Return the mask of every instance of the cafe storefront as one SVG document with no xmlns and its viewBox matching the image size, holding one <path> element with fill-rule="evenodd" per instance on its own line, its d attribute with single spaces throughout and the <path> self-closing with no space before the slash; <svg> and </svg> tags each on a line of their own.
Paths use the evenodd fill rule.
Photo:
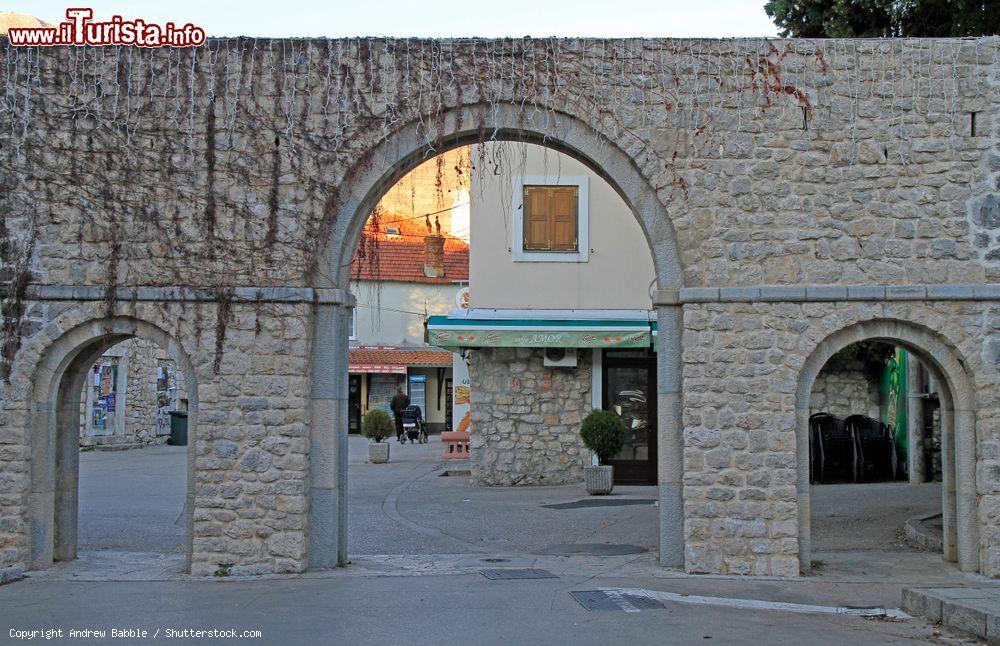
<svg viewBox="0 0 1000 646">
<path fill-rule="evenodd" d="M 553 383 L 571 383 L 578 376 L 576 387 L 568 390 L 566 395 L 584 399 L 583 406 L 567 406 L 570 411 L 598 408 L 617 412 L 628 430 L 626 445 L 614 460 L 616 484 L 655 484 L 657 477 L 656 412 L 656 325 L 651 312 L 620 312 L 629 318 L 606 319 L 578 311 L 555 314 L 545 318 L 492 318 L 463 316 L 459 311 L 447 316 L 432 316 L 428 322 L 428 342 L 433 345 L 466 355 L 487 349 L 514 348 L 521 349 L 515 370 L 539 370 L 541 374 L 506 379 L 508 389 L 513 390 L 522 382 L 539 383 L 542 392 Z M 510 400 L 508 393 L 478 398 L 473 387 L 471 406 L 493 406 L 497 408 L 489 417 L 500 418 L 505 416 L 500 403 Z M 545 424 L 563 423 L 570 418 L 575 426 L 577 414 L 566 412 L 557 415 L 525 416 L 528 424 L 537 424 L 536 435 Z M 526 442 L 523 423 L 512 436 L 514 442 Z M 482 354 L 492 357 L 508 357 L 510 353 L 490 351 Z M 498 384 L 499 389 L 506 387 L 497 379 L 480 379 L 481 383 Z M 540 362 L 523 358 L 539 355 L 543 358 Z M 536 407 L 531 401 L 521 401 L 521 406 Z M 568 462 L 567 468 L 575 468 L 579 463 Z M 539 393 L 540 400 L 551 393 Z"/>
</svg>

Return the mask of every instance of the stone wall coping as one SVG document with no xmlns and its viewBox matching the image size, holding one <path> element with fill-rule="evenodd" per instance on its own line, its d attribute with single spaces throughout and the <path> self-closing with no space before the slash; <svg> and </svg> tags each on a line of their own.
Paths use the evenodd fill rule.
<svg viewBox="0 0 1000 646">
<path fill-rule="evenodd" d="M 689 303 L 740 302 L 898 301 L 909 300 L 1000 300 L 1000 284 L 936 284 L 932 285 L 776 285 L 753 287 L 703 287 L 654 290 L 653 306 L 665 306 Z M 331 288 L 239 286 L 231 289 L 231 299 L 238 302 L 309 303 L 354 306 L 355 297 L 344 290 Z M 219 300 L 220 292 L 216 290 L 176 286 L 117 287 L 115 299 L 119 301 L 212 302 Z M 54 300 L 101 301 L 106 299 L 106 287 L 99 285 L 57 285 L 29 285 L 25 291 L 25 300 L 44 301 Z"/>
<path fill-rule="evenodd" d="M 330 288 L 238 286 L 228 290 L 232 300 L 238 302 L 292 303 L 313 303 L 331 305 L 354 306 L 355 297 L 345 290 Z M 138 286 L 134 287 L 116 287 L 115 299 L 119 301 L 190 302 L 217 302 L 220 298 L 220 291 L 216 290 L 178 286 Z M 25 301 L 104 301 L 107 297 L 107 287 L 99 285 L 29 285 L 25 290 Z"/>
<path fill-rule="evenodd" d="M 751 287 L 697 287 L 676 289 L 656 290 L 653 294 L 653 306 L 667 306 L 695 303 L 762 302 L 816 302 L 861 301 L 967 300 L 971 301 L 1000 300 L 1000 284 L 932 284 L 928 285 L 775 285 Z"/>
</svg>

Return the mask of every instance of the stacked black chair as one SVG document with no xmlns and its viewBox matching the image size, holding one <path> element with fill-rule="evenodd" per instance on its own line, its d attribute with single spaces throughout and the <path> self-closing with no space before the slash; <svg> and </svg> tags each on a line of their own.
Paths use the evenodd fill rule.
<svg viewBox="0 0 1000 646">
<path fill-rule="evenodd" d="M 841 418 L 825 413 L 817 413 L 810 416 L 811 437 L 810 448 L 813 481 L 824 482 L 830 479 L 836 480 L 845 479 L 856 483 L 858 475 L 859 448 L 856 437 L 852 431 L 848 429 Z"/>
<path fill-rule="evenodd" d="M 894 481 L 896 474 L 896 463 L 894 434 L 891 427 L 879 421 L 866 416 L 858 415 L 852 415 L 845 420 L 845 427 L 851 430 L 859 442 L 859 468 L 861 480 L 870 482 L 877 481 Z"/>
</svg>

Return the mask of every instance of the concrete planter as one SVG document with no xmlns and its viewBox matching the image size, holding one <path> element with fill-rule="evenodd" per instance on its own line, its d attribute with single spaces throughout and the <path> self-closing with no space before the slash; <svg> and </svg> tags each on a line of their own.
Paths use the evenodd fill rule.
<svg viewBox="0 0 1000 646">
<path fill-rule="evenodd" d="M 613 489 L 613 466 L 607 465 L 601 465 L 597 466 L 584 466 L 584 479 L 587 492 L 592 495 L 606 495 L 611 493 Z"/>
<path fill-rule="evenodd" d="M 371 442 L 368 444 L 369 462 L 374 463 L 387 463 L 389 460 L 389 448 L 390 446 L 388 442 Z"/>
</svg>

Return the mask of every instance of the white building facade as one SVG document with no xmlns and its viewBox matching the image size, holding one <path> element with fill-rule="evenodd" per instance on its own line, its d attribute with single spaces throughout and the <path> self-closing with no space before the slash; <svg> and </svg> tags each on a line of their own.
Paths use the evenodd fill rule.
<svg viewBox="0 0 1000 646">
<path fill-rule="evenodd" d="M 456 350 L 468 364 L 471 390 L 471 447 L 474 481 L 486 485 L 553 484 L 579 481 L 592 458 L 579 439 L 579 427 L 585 415 L 594 408 L 616 410 L 630 430 L 626 447 L 613 462 L 618 483 L 654 484 L 656 480 L 656 413 L 655 326 L 650 293 L 655 271 L 642 230 L 626 203 L 597 173 L 567 155 L 533 144 L 488 143 L 472 146 L 470 272 L 469 308 L 452 311 L 447 317 L 431 317 L 429 328 L 431 343 Z"/>
</svg>

